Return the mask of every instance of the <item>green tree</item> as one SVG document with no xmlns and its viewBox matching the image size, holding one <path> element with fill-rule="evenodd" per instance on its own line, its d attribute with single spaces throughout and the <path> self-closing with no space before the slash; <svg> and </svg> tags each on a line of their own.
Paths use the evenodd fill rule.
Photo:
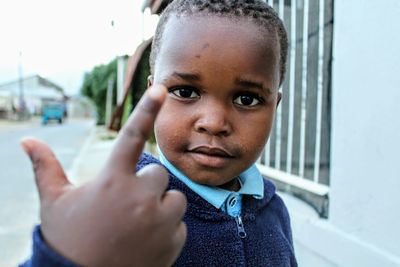
<svg viewBox="0 0 400 267">
<path fill-rule="evenodd" d="M 129 93 L 125 102 L 123 116 L 122 120 L 122 124 L 124 124 L 135 107 L 143 95 L 147 88 L 148 80 L 150 73 L 150 69 L 149 58 L 151 50 L 151 45 L 148 45 L 144 51 L 139 61 L 136 69 L 133 76 L 132 81 L 129 87 Z"/>
<path fill-rule="evenodd" d="M 117 79 L 117 58 L 116 58 L 107 64 L 103 64 L 95 66 L 90 72 L 85 74 L 83 83 L 81 89 L 81 94 L 91 99 L 94 103 L 96 107 L 97 115 L 97 124 L 101 125 L 105 123 L 106 96 L 107 94 L 108 81 L 111 79 L 113 82 L 113 97 L 112 101 L 114 108 L 116 103 Z"/>
</svg>

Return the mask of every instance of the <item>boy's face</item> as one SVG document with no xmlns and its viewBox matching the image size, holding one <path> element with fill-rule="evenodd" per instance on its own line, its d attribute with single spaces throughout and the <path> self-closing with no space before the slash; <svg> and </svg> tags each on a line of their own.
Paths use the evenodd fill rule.
<svg viewBox="0 0 400 267">
<path fill-rule="evenodd" d="M 277 90 L 279 82 L 279 47 L 276 34 L 269 33 L 251 22 L 242 20 L 237 22 L 227 18 L 194 16 L 177 18 L 172 16 L 165 26 L 160 50 L 155 61 L 153 83 L 163 83 L 168 89 L 169 93 L 155 124 L 155 133 L 158 144 L 169 161 L 192 180 L 202 184 L 225 187 L 232 180 L 254 163 L 260 154 L 268 138 L 272 125 L 276 107 L 280 98 Z"/>
</svg>

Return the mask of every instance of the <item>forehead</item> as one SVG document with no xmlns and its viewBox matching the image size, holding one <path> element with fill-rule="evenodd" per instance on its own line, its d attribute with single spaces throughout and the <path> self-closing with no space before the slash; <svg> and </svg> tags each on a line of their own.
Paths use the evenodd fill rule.
<svg viewBox="0 0 400 267">
<path fill-rule="evenodd" d="M 212 71 L 220 70 L 222 68 L 230 68 L 245 72 L 262 74 L 263 73 L 269 76 L 279 76 L 279 46 L 276 33 L 262 28 L 248 19 L 220 17 L 205 15 L 173 16 L 169 19 L 166 25 L 162 36 L 160 50 L 156 60 L 155 69 L 155 73 L 167 71 L 166 67 L 172 65 L 177 67 L 185 65 L 185 68 L 203 69 L 206 68 Z"/>
</svg>

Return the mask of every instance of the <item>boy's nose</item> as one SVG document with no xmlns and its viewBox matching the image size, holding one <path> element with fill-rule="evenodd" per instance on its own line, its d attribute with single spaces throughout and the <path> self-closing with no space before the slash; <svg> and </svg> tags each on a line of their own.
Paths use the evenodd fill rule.
<svg viewBox="0 0 400 267">
<path fill-rule="evenodd" d="M 200 133 L 205 133 L 210 135 L 221 136 L 227 136 L 231 133 L 232 127 L 226 115 L 227 111 L 222 110 L 218 109 L 203 109 L 202 113 L 198 119 L 195 124 L 195 130 Z"/>
</svg>

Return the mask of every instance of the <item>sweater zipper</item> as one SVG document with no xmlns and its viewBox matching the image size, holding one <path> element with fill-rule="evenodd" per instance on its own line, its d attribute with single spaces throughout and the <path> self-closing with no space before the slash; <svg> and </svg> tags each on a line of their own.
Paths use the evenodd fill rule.
<svg viewBox="0 0 400 267">
<path fill-rule="evenodd" d="M 245 238 L 247 235 L 245 231 L 241 216 L 239 215 L 235 217 L 235 219 L 238 231 L 238 234 L 240 238 Z"/>
</svg>

